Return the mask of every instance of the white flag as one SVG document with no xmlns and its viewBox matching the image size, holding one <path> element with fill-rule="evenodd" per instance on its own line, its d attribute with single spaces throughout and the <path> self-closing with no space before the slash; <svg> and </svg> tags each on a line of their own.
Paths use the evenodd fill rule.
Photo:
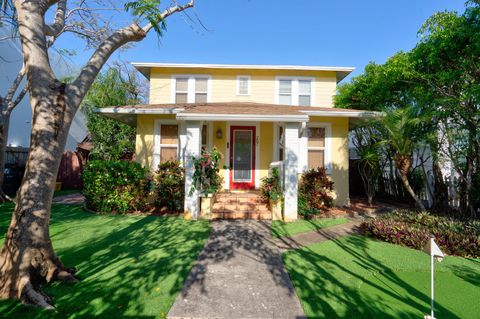
<svg viewBox="0 0 480 319">
<path fill-rule="evenodd" d="M 427 244 L 424 249 L 424 253 L 425 252 L 431 256 L 432 256 L 437 259 L 437 261 L 441 262 L 443 260 L 444 254 L 437 245 L 434 240 L 434 237 L 432 236 Z"/>
</svg>

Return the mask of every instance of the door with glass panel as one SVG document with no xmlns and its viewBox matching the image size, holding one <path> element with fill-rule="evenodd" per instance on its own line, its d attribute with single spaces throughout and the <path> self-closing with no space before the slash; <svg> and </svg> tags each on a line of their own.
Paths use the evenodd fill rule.
<svg viewBox="0 0 480 319">
<path fill-rule="evenodd" d="M 232 126 L 230 129 L 230 189 L 242 189 L 246 190 L 255 188 L 255 142 L 256 130 L 255 126 Z"/>
</svg>

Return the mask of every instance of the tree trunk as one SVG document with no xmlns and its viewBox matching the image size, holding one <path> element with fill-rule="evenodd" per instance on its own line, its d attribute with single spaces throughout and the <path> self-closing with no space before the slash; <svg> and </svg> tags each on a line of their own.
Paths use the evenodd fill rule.
<svg viewBox="0 0 480 319">
<path fill-rule="evenodd" d="M 32 304 L 51 309 L 50 300 L 40 289 L 42 283 L 57 279 L 62 280 L 75 280 L 72 269 L 65 268 L 56 255 L 53 249 L 49 233 L 50 210 L 52 201 L 53 189 L 71 121 L 64 121 L 65 97 L 63 90 L 65 85 L 59 84 L 49 92 L 44 92 L 44 96 L 35 107 L 34 122 L 32 127 L 31 144 L 24 177 L 16 199 L 16 204 L 3 248 L 0 253 L 0 298 L 16 298 L 25 303 Z"/>
<path fill-rule="evenodd" d="M 411 187 L 408 180 L 408 173 L 410 169 L 411 165 L 411 159 L 407 156 L 397 155 L 395 158 L 395 163 L 398 170 L 400 174 L 400 177 L 404 186 L 406 190 L 411 196 L 414 200 L 416 204 L 422 211 L 426 209 L 422 202 L 417 196 Z"/>
<path fill-rule="evenodd" d="M 441 169 L 437 160 L 434 160 L 433 165 L 434 186 L 433 195 L 434 198 L 433 207 L 434 210 L 439 212 L 444 211 L 450 209 L 449 204 L 448 186 L 446 185 Z"/>
<path fill-rule="evenodd" d="M 12 200 L 5 194 L 3 190 L 4 178 L 6 148 L 7 146 L 9 126 L 10 116 L 10 112 L 6 111 L 2 112 L 0 127 L 0 203 Z M 5 108 L 3 107 L 0 109 L 6 109 L 6 105 Z"/>
</svg>

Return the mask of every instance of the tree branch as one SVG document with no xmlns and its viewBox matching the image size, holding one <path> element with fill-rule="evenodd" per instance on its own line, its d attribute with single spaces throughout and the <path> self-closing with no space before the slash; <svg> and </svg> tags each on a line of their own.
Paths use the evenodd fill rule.
<svg viewBox="0 0 480 319">
<path fill-rule="evenodd" d="M 13 99 L 15 93 L 18 89 L 25 75 L 25 65 L 23 65 L 21 69 L 17 75 L 15 79 L 11 85 L 5 96 L 4 100 L 5 100 L 7 105 L 9 105 Z"/>
<path fill-rule="evenodd" d="M 160 16 L 160 20 L 163 20 L 169 16 L 177 12 L 181 12 L 185 10 L 194 6 L 194 0 L 190 0 L 189 2 L 182 6 L 178 5 L 172 6 L 164 10 Z M 143 28 L 143 30 L 147 33 L 152 29 L 153 25 L 149 21 Z"/>
<path fill-rule="evenodd" d="M 57 7 L 53 24 L 47 25 L 45 25 L 45 29 L 44 31 L 46 36 L 55 36 L 59 33 L 61 32 L 65 25 L 66 15 L 66 0 L 61 0 L 57 3 Z"/>
<path fill-rule="evenodd" d="M 147 23 L 143 28 L 136 23 L 132 23 L 130 26 L 117 30 L 109 37 L 102 42 L 92 55 L 89 60 L 76 79 L 71 84 L 67 85 L 66 90 L 67 96 L 71 99 L 68 105 L 71 106 L 78 106 L 103 66 L 114 51 L 129 42 L 137 42 L 145 38 L 147 34 L 153 27 L 151 23 Z M 176 5 L 170 7 L 164 10 L 160 16 L 160 20 L 166 19 L 166 18 L 175 13 L 183 11 L 194 6 L 194 0 L 190 0 L 188 3 L 182 6 Z M 74 113 L 76 110 L 68 110 Z"/>
</svg>

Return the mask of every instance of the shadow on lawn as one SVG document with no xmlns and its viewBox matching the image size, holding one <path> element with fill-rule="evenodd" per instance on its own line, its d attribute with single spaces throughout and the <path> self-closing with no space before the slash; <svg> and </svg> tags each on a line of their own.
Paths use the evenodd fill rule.
<svg viewBox="0 0 480 319">
<path fill-rule="evenodd" d="M 85 212 L 79 207 L 56 205 L 52 211 L 53 223 L 64 223 L 72 226 L 54 232 L 52 239 L 55 244 L 63 236 L 75 241 L 70 245 L 60 245 L 56 249 L 59 256 L 67 266 L 76 266 L 81 280 L 78 284 L 65 284 L 55 283 L 44 290 L 53 298 L 57 310 L 53 313 L 21 306 L 10 301 L 0 303 L 0 313 L 7 314 L 11 317 L 48 318 L 65 318 L 69 317 L 82 318 L 100 317 L 117 318 L 148 318 L 165 317 L 200 251 L 209 232 L 209 228 L 205 222 L 191 222 L 176 218 L 166 218 L 150 216 L 114 216 L 96 215 Z M 89 229 L 81 228 L 78 220 L 86 222 Z M 4 230 L 4 222 L 0 221 L 0 232 Z M 102 232 L 107 226 L 111 230 Z M 70 210 L 62 213 L 62 209 Z"/>
<path fill-rule="evenodd" d="M 367 239 L 359 236 L 352 236 L 337 240 L 332 240 L 342 251 L 348 253 L 358 265 L 367 270 L 372 276 L 363 276 L 332 259 L 316 253 L 307 247 L 286 253 L 283 258 L 287 261 L 290 277 L 296 287 L 301 287 L 299 296 L 308 307 L 311 313 L 322 314 L 321 318 L 409 318 L 418 317 L 418 313 L 414 313 L 397 309 L 391 309 L 402 303 L 419 310 L 423 313 L 429 313 L 429 296 L 409 284 L 399 277 L 393 270 L 369 254 Z M 362 287 L 362 291 L 369 290 L 384 295 L 398 303 L 393 305 L 379 295 L 362 293 L 359 286 L 348 285 L 344 281 L 349 279 L 358 281 Z M 436 309 L 444 318 L 459 318 L 458 316 L 436 303 Z M 338 279 L 335 274 L 336 268 L 347 275 Z M 397 292 L 393 285 L 399 286 L 408 293 Z M 338 313 L 338 305 L 344 305 L 344 309 Z"/>
<path fill-rule="evenodd" d="M 205 285 L 205 277 L 207 273 L 209 265 L 229 261 L 238 255 L 258 261 L 260 265 L 266 265 L 269 272 L 275 284 L 287 290 L 289 294 L 294 294 L 294 289 L 288 275 L 283 266 L 280 252 L 271 236 L 270 232 L 271 224 L 267 221 L 235 220 L 227 221 L 213 221 L 211 235 L 186 281 L 182 293 L 182 297 L 187 297 L 193 286 L 199 285 L 201 294 L 209 295 Z"/>
</svg>

